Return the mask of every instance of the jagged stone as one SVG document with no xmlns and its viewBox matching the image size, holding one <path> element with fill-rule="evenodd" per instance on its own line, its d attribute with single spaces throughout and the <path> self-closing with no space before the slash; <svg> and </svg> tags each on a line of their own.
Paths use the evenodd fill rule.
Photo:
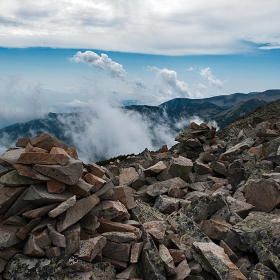
<svg viewBox="0 0 280 280">
<path fill-rule="evenodd" d="M 189 274 L 190 276 L 191 270 L 186 259 L 182 261 L 181 261 L 175 269 L 176 273 L 176 276 L 171 278 L 171 279 L 182 280 L 186 279 L 187 276 L 188 278 Z"/>
<path fill-rule="evenodd" d="M 41 217 L 37 217 L 39 218 L 32 219 L 27 225 L 23 227 L 17 232 L 16 236 L 21 239 L 24 240 L 28 235 L 34 228 L 34 227 L 38 225 L 42 218 Z"/>
<path fill-rule="evenodd" d="M 224 239 L 228 231 L 228 230 L 233 226 L 229 224 L 222 220 L 217 220 L 212 219 L 208 220 L 205 220 L 201 222 L 200 228 L 209 238 L 217 240 L 221 240 Z"/>
<path fill-rule="evenodd" d="M 9 166 L 15 163 L 22 153 L 25 153 L 25 149 L 11 149 L 7 151 L 0 157 L 0 165 L 4 166 L 5 167 Z"/>
<path fill-rule="evenodd" d="M 227 151 L 222 154 L 222 155 L 227 157 L 231 155 L 234 155 L 239 154 L 243 151 L 252 147 L 254 143 L 254 140 L 251 138 L 246 138 L 245 140 L 228 149 Z"/>
<path fill-rule="evenodd" d="M 100 166 L 95 163 L 92 162 L 88 164 L 89 170 L 90 168 L 90 173 L 101 178 L 104 176 L 105 172 L 105 170 Z"/>
<path fill-rule="evenodd" d="M 259 264 L 256 264 L 252 272 L 250 273 L 249 278 L 249 279 L 254 280 L 271 279 L 279 280 L 280 278 L 280 276 L 268 267 L 261 263 L 257 263 Z"/>
<path fill-rule="evenodd" d="M 173 185 L 169 188 L 168 192 L 168 196 L 176 198 L 182 198 L 187 190 L 187 186 L 185 189 L 184 187 L 184 191 L 180 188 L 176 186 Z"/>
<path fill-rule="evenodd" d="M 143 247 L 143 242 L 140 242 L 136 243 L 132 243 L 131 247 L 130 262 L 130 263 L 135 264 L 139 262 L 139 260 Z"/>
<path fill-rule="evenodd" d="M 115 194 L 117 199 L 129 210 L 134 209 L 132 208 L 136 207 L 136 204 L 133 197 L 132 189 L 129 187 L 124 186 L 121 186 L 113 188 L 113 190 Z"/>
<path fill-rule="evenodd" d="M 50 246 L 52 242 L 51 237 L 50 239 L 49 231 L 46 229 L 41 232 L 35 235 L 35 237 L 34 237 L 36 245 L 38 245 L 40 248 L 45 249 L 45 248 Z"/>
<path fill-rule="evenodd" d="M 184 250 L 178 249 L 168 249 L 169 252 L 173 260 L 175 265 L 179 264 L 182 261 L 186 259 L 186 257 L 184 253 Z"/>
<path fill-rule="evenodd" d="M 177 177 L 161 182 L 159 182 L 155 183 L 149 186 L 148 187 L 147 193 L 151 196 L 154 197 L 156 197 L 161 194 L 167 193 L 169 189 L 172 185 L 176 186 L 180 188 L 184 188 L 188 186 L 188 183 L 178 177 Z"/>
<path fill-rule="evenodd" d="M 57 228 L 58 232 L 61 232 L 68 228 L 77 222 L 87 214 L 95 205 L 99 203 L 99 198 L 94 194 L 90 196 L 79 200 L 62 215 L 60 216 L 61 218 L 58 223 Z"/>
<path fill-rule="evenodd" d="M 66 191 L 62 193 L 56 194 L 52 194 L 48 193 L 46 186 L 43 184 L 38 184 L 36 185 L 31 185 L 28 189 L 23 199 L 26 201 L 29 201 L 29 203 L 33 203 L 37 205 L 43 205 L 49 203 L 63 202 L 73 196 L 72 195 L 71 193 Z"/>
<path fill-rule="evenodd" d="M 233 264 L 229 258 L 221 247 L 213 243 L 195 242 L 194 241 L 193 245 L 197 252 L 201 254 L 205 262 L 202 265 L 204 269 L 214 274 L 216 278 L 221 280 L 226 279 L 246 280 L 247 278 L 239 271 L 237 266 Z"/>
<path fill-rule="evenodd" d="M 159 173 L 163 171 L 168 168 L 167 167 L 166 164 L 162 161 L 157 162 L 155 165 L 148 167 L 150 168 L 144 169 L 144 171 L 145 173 L 150 175 L 154 175 Z"/>
<path fill-rule="evenodd" d="M 116 276 L 117 279 L 132 279 L 136 280 L 139 279 L 140 271 L 139 266 L 136 264 L 131 264 L 130 266 L 125 269 L 125 270 L 118 274 Z"/>
<path fill-rule="evenodd" d="M 48 224 L 47 227 L 49 231 L 49 234 L 52 244 L 55 246 L 63 248 L 66 248 L 66 239 L 64 235 L 59 233 L 54 229 L 52 225 Z"/>
<path fill-rule="evenodd" d="M 65 191 L 66 187 L 67 186 L 63 183 L 53 179 L 47 181 L 47 189 L 49 193 L 61 193 Z"/>
<path fill-rule="evenodd" d="M 153 241 L 151 237 L 148 233 L 145 233 L 144 242 L 144 246 L 142 251 L 141 258 L 139 263 L 142 274 L 144 279 L 157 280 L 162 280 L 166 279 L 166 275 L 164 265 L 164 263 L 161 258 L 159 254 L 158 250 Z"/>
<path fill-rule="evenodd" d="M 151 221 L 149 222 L 143 223 L 143 226 L 146 232 L 148 232 L 156 243 L 158 244 L 163 243 L 163 241 L 166 229 L 167 229 L 167 223 L 164 221 Z"/>
<path fill-rule="evenodd" d="M 96 236 L 98 237 L 91 238 L 87 240 L 84 240 L 80 241 L 80 247 L 79 249 L 75 254 L 78 258 L 89 262 L 93 262 L 92 261 L 98 253 L 99 252 L 103 249 L 107 242 L 105 237 L 101 236 Z"/>
<path fill-rule="evenodd" d="M 271 211 L 280 204 L 280 187 L 278 183 L 274 180 L 272 179 L 260 179 L 258 180 L 248 180 L 243 189 L 244 195 L 246 199 L 246 202 L 251 204 L 254 205 L 256 210 L 265 212 L 269 212 Z"/>
<path fill-rule="evenodd" d="M 3 222 L 2 225 L 10 225 L 23 227 L 23 226 L 27 225 L 28 221 L 29 220 L 20 216 L 12 216 L 10 217 Z"/>
<path fill-rule="evenodd" d="M 172 177 L 178 177 L 185 181 L 187 181 L 189 173 L 190 173 L 193 166 L 193 162 L 190 159 L 180 156 L 177 158 L 172 158 L 171 162 L 168 169 L 168 173 L 171 174 Z"/>
<path fill-rule="evenodd" d="M 62 165 L 66 165 L 69 160 L 69 156 L 68 155 L 60 154 L 42 153 L 38 153 L 30 152 L 31 153 L 25 152 L 27 153 L 22 153 L 18 159 L 15 163 L 26 164 L 45 164 L 52 165 L 57 164 Z"/>
<path fill-rule="evenodd" d="M 81 177 L 75 185 L 67 185 L 66 188 L 69 191 L 78 196 L 80 196 L 87 197 L 89 194 L 93 186 L 93 185 L 90 184 L 86 182 L 85 182 Z"/>
<path fill-rule="evenodd" d="M 125 243 L 118 243 L 110 241 L 107 240 L 106 245 L 103 247 L 102 254 L 107 257 L 110 258 L 120 261 L 127 262 L 125 263 L 129 262 L 130 258 L 130 256 L 131 244 Z"/>
<path fill-rule="evenodd" d="M 163 244 L 160 244 L 159 247 L 159 253 L 160 257 L 164 263 L 166 274 L 168 276 L 170 276 L 176 274 L 175 267 L 175 265 L 173 259 L 168 250 Z"/>
<path fill-rule="evenodd" d="M 35 164 L 33 167 L 35 170 L 47 176 L 52 178 L 69 185 L 74 185 L 78 182 L 82 175 L 83 170 L 82 161 L 70 158 L 70 159 L 67 164 L 63 166 L 59 165 L 45 165 Z"/>
<path fill-rule="evenodd" d="M 11 187 L 28 185 L 33 184 L 41 183 L 41 180 L 38 180 L 34 179 L 19 175 L 19 174 L 17 170 L 14 170 L 4 175 L 0 178 L 0 184 L 2 184 L 5 186 L 11 186 Z"/>
<path fill-rule="evenodd" d="M 67 210 L 71 207 L 75 205 L 76 201 L 76 194 L 65 201 L 61 203 L 53 209 L 52 210 L 48 212 L 48 216 L 52 218 L 54 218 L 61 214 Z"/>
<path fill-rule="evenodd" d="M 80 235 L 81 231 L 80 224 L 78 223 L 74 224 L 76 225 L 71 226 L 66 230 L 63 233 L 66 239 L 66 244 L 65 253 L 68 254 L 72 254 L 76 252 L 79 248 L 80 240 Z"/>
<path fill-rule="evenodd" d="M 20 164 L 16 163 L 17 164 L 13 164 L 13 166 L 18 172 L 21 176 L 29 177 L 33 179 L 42 181 L 46 181 L 50 180 L 50 178 L 41 174 L 33 169 L 31 166 L 27 165 Z"/>
<path fill-rule="evenodd" d="M 164 195 L 159 195 L 157 198 L 153 207 L 159 211 L 164 214 L 170 214 L 175 211 L 178 211 L 180 206 L 180 199 L 174 198 Z"/>
<path fill-rule="evenodd" d="M 38 246 L 35 241 L 35 236 L 32 234 L 31 234 L 28 239 L 23 249 L 23 254 L 32 257 L 45 257 L 46 255 L 45 251 Z"/>
<path fill-rule="evenodd" d="M 118 243 L 129 243 L 136 240 L 137 238 L 137 237 L 134 233 L 130 232 L 104 232 L 106 233 L 102 233 L 102 237 L 103 235 L 107 240 Z"/>
<path fill-rule="evenodd" d="M 60 257 L 62 254 L 62 249 L 59 247 L 49 247 L 49 246 L 45 248 L 46 253 L 47 257 L 47 258 L 51 259 L 50 258 Z"/>
<path fill-rule="evenodd" d="M 228 176 L 228 172 L 226 167 L 222 162 L 216 161 L 214 161 L 210 163 L 210 166 L 214 172 L 220 174 L 218 175 L 222 175 L 226 177 Z"/>
<path fill-rule="evenodd" d="M 125 219 L 129 219 L 130 215 L 127 210 L 125 206 L 119 201 L 117 201 L 103 200 L 103 201 L 92 209 L 91 213 L 99 218 L 102 218 L 115 221 L 121 221 Z"/>
<path fill-rule="evenodd" d="M 21 240 L 17 237 L 17 233 L 19 229 L 19 227 L 18 226 L 6 225 L 0 225 L 0 249 L 4 248 L 8 248 L 20 242 Z"/>
<path fill-rule="evenodd" d="M 23 213 L 22 216 L 26 218 L 33 219 L 44 216 L 45 215 L 50 211 L 55 208 L 58 204 L 59 203 L 52 203 L 54 204 L 49 204 L 35 209 L 33 210 L 28 211 Z"/>
<path fill-rule="evenodd" d="M 199 159 L 195 161 L 194 166 L 194 172 L 200 175 L 208 174 L 212 174 L 212 170 L 210 166 L 208 164 L 201 162 Z"/>
<path fill-rule="evenodd" d="M 42 230 L 47 227 L 48 224 L 53 225 L 51 226 L 56 227 L 57 220 L 56 222 L 56 220 L 46 216 L 44 217 L 43 217 L 41 221 L 33 228 L 31 232 L 33 233 L 34 231 L 34 233 L 39 231 Z"/>
<path fill-rule="evenodd" d="M 119 180 L 120 186 L 128 186 L 130 185 L 136 180 L 140 177 L 138 173 L 137 172 L 134 167 L 130 167 L 122 170 L 119 176 Z"/>
<path fill-rule="evenodd" d="M 88 232 L 93 233 L 94 233 L 99 226 L 101 224 L 98 221 L 98 217 L 89 212 L 88 214 L 87 214 L 81 219 L 80 224 L 82 228 Z"/>
<path fill-rule="evenodd" d="M 91 191 L 92 190 L 93 192 L 97 192 L 106 182 L 106 181 L 99 177 L 90 173 L 87 173 L 85 176 L 85 178 L 86 182 L 92 185 Z"/>
<path fill-rule="evenodd" d="M 230 259 L 233 263 L 238 263 L 236 262 L 240 259 L 238 257 L 231 249 L 227 244 L 227 243 L 222 240 L 221 240 L 219 245 L 221 246 L 219 247 L 222 247 L 227 255 L 228 255 Z"/>
</svg>

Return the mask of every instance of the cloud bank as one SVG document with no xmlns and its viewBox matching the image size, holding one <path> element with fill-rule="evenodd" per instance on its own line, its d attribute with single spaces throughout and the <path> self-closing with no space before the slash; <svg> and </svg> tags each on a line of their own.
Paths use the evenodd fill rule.
<svg viewBox="0 0 280 280">
<path fill-rule="evenodd" d="M 143 0 L 126 1 L 118 0 L 102 0 L 98 1 L 84 0 L 56 1 L 54 6 L 52 1 L 43 0 L 35 2 L 31 0 L 8 0 L 1 3 L 0 20 L 0 46 L 12 47 L 42 46 L 47 47 L 95 49 L 142 53 L 174 55 L 211 54 L 223 54 L 248 52 L 257 47 L 264 49 L 271 49 L 280 48 L 279 21 L 279 0 L 246 0 L 239 2 L 232 0 L 223 1 L 219 0 L 214 1 L 204 0 L 192 1 L 186 5 L 186 1 L 182 0 L 175 1 Z"/>
<path fill-rule="evenodd" d="M 211 85 L 220 89 L 221 89 L 224 82 L 223 82 L 220 80 L 215 78 L 215 77 L 212 73 L 210 67 L 205 67 L 207 68 L 201 69 L 200 74 L 200 75 L 208 80 Z"/>
</svg>

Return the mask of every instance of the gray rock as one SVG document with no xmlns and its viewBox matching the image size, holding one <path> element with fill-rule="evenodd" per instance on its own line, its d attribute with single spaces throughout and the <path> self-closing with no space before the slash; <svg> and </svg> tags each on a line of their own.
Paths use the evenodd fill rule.
<svg viewBox="0 0 280 280">
<path fill-rule="evenodd" d="M 175 211 L 178 211 L 180 206 L 180 199 L 175 198 L 167 196 L 168 195 L 159 195 L 157 198 L 153 207 L 159 211 L 164 214 L 170 214 Z"/>
<path fill-rule="evenodd" d="M 190 159 L 180 156 L 178 158 L 174 158 L 172 159 L 168 169 L 168 173 L 172 175 L 172 177 L 180 177 L 182 180 L 187 181 L 189 173 L 191 172 L 193 166 L 193 162 Z"/>
<path fill-rule="evenodd" d="M 6 151 L 0 158 L 0 165 L 5 166 L 9 166 L 15 163 L 17 163 L 16 162 L 22 153 L 25 153 L 25 149 L 13 149 Z"/>
<path fill-rule="evenodd" d="M 14 170 L 4 175 L 0 178 L 0 184 L 2 184 L 6 186 L 10 186 L 14 187 L 17 186 L 21 186 L 40 183 L 43 181 L 34 179 L 19 175 L 18 171 L 16 170 Z"/>
</svg>

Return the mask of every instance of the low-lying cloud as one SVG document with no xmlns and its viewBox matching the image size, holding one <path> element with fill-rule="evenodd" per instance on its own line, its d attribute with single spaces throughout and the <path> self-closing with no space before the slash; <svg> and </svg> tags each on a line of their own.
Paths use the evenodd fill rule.
<svg viewBox="0 0 280 280">
<path fill-rule="evenodd" d="M 78 51 L 70 60 L 77 63 L 81 62 L 86 64 L 90 66 L 93 66 L 99 69 L 106 70 L 108 70 L 112 78 L 118 78 L 123 80 L 126 74 L 126 72 L 121 64 L 118 63 L 109 58 L 107 54 L 101 54 L 100 56 L 94 52 L 90 51 L 86 51 L 84 52 Z"/>
</svg>

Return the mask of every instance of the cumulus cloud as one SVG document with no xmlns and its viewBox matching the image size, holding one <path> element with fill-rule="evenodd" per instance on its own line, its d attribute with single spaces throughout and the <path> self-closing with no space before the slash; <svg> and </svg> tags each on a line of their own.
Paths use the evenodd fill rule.
<svg viewBox="0 0 280 280">
<path fill-rule="evenodd" d="M 106 70 L 108 70 L 112 78 L 117 78 L 124 79 L 126 72 L 121 64 L 118 63 L 109 58 L 107 54 L 103 54 L 103 52 L 99 57 L 99 55 L 92 51 L 86 51 L 84 52 L 78 51 L 70 60 L 77 63 L 81 62 L 86 64 L 90 66 L 93 66 L 99 69 Z"/>
<path fill-rule="evenodd" d="M 221 88 L 224 82 L 223 82 L 220 80 L 215 78 L 215 77 L 212 73 L 210 67 L 205 67 L 207 68 L 201 69 L 200 74 L 203 77 L 207 79 L 212 86 L 219 88 Z"/>
<path fill-rule="evenodd" d="M 43 0 L 35 2 L 31 0 L 8 0 L 1 3 L 0 20 L 0 46 L 12 47 L 41 46 L 67 48 L 84 48 L 101 49 L 128 52 L 174 55 L 199 54 L 221 54 L 251 51 L 255 46 L 252 44 L 260 44 L 274 47 L 280 44 L 279 27 L 279 12 L 277 8 L 280 0 L 248 0 L 238 3 L 234 0 L 222 1 L 211 1 L 205 0 L 193 1 L 187 5 L 184 0 L 162 2 L 158 0 L 141 0 L 127 1 L 117 0 L 113 1 L 107 0 L 92 1 L 88 0 L 73 0 L 65 1 L 59 0 L 53 5 L 52 1 Z"/>
</svg>

